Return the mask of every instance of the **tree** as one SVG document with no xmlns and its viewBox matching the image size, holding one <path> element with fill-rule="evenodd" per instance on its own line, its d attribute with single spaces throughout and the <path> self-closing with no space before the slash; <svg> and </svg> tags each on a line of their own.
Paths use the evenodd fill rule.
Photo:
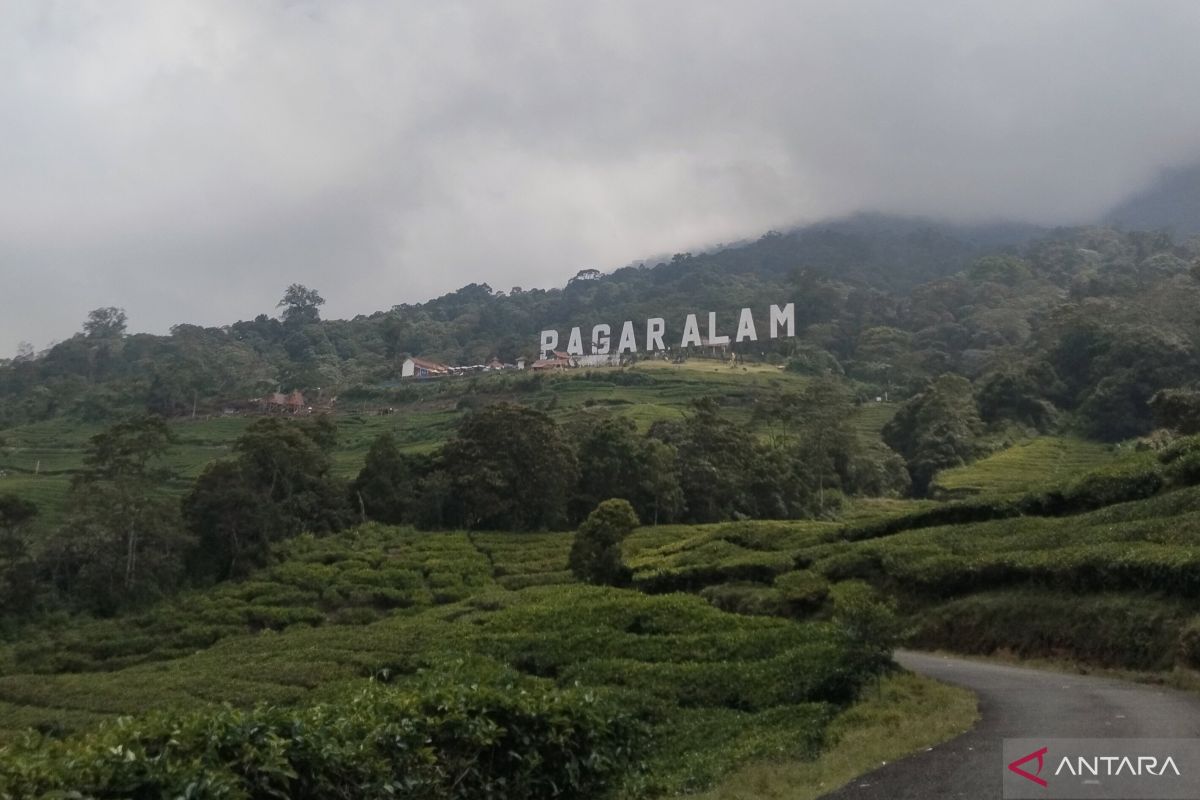
<svg viewBox="0 0 1200 800">
<path fill-rule="evenodd" d="M 329 453 L 334 444 L 336 430 L 330 421 L 320 418 L 304 423 L 267 417 L 252 423 L 234 445 L 235 459 L 213 463 L 202 474 L 183 502 L 183 516 L 198 541 L 188 560 L 190 574 L 204 580 L 219 580 L 240 576 L 267 563 L 273 544 L 304 532 L 323 534 L 340 530 L 352 520 L 345 485 L 329 475 L 332 464 Z"/>
<path fill-rule="evenodd" d="M 716 522 L 749 510 L 746 495 L 746 477 L 752 474 L 756 454 L 753 434 L 721 416 L 716 400 L 706 398 L 693 402 L 691 410 L 680 423 L 661 425 L 652 430 L 659 438 L 675 447 L 678 453 L 679 477 L 687 519 L 694 522 Z"/>
<path fill-rule="evenodd" d="M 400 451 L 393 435 L 389 432 L 385 432 L 375 439 L 367 453 L 364 465 L 350 488 L 352 505 L 356 506 L 364 517 L 389 524 L 399 524 L 412 520 L 417 509 L 420 477 L 425 471 L 415 458 L 407 456 Z"/>
<path fill-rule="evenodd" d="M 578 578 L 589 583 L 616 586 L 625 585 L 629 579 L 629 570 L 621 561 L 620 545 L 624 538 L 638 526 L 639 522 L 636 512 L 626 500 L 611 499 L 600 503 L 580 526 L 575 536 L 569 556 L 569 567 Z"/>
<path fill-rule="evenodd" d="M 844 638 L 850 652 L 857 656 L 855 662 L 863 666 L 868 675 L 877 675 L 891 664 L 893 651 L 899 634 L 899 626 L 895 613 L 895 604 L 890 598 L 882 597 L 868 584 L 859 580 L 849 580 L 835 584 L 830 592 L 833 606 L 832 621 Z"/>
<path fill-rule="evenodd" d="M 982 379 L 978 394 L 978 400 L 981 418 L 990 425 L 1009 420 L 1044 431 L 1049 428 L 1055 417 L 1055 409 L 1052 403 L 1042 397 L 1035 376 L 1028 371 L 1003 370 L 988 374 Z"/>
<path fill-rule="evenodd" d="M 928 388 L 905 403 L 883 429 L 882 434 L 886 443 L 905 458 L 912 480 L 914 494 L 924 495 L 937 471 L 969 462 L 975 458 L 979 450 L 978 440 L 983 428 L 976 406 L 970 383 L 960 376 L 947 374 L 936 379 Z"/>
<path fill-rule="evenodd" d="M 653 525 L 659 525 L 660 519 L 671 521 L 677 518 L 684 510 L 684 497 L 679 478 L 678 454 L 675 447 L 665 442 L 652 438 L 645 440 L 642 451 L 641 491 L 649 500 L 650 517 Z"/>
<path fill-rule="evenodd" d="M 287 289 L 277 308 L 283 308 L 282 317 L 285 325 L 294 325 L 316 323 L 320 321 L 319 308 L 325 301 L 316 290 L 309 289 L 301 284 L 291 284 Z"/>
<path fill-rule="evenodd" d="M 124 309 L 113 307 L 106 307 L 93 310 L 88 314 L 88 318 L 83 325 L 83 332 L 87 338 L 100 339 L 118 338 L 124 334 L 126 330 L 127 317 Z"/>
<path fill-rule="evenodd" d="M 188 558 L 188 574 L 203 581 L 231 579 L 244 576 L 254 569 L 265 565 L 269 558 L 272 538 L 277 538 L 282 527 L 274 517 L 272 507 L 246 478 L 239 462 L 226 460 L 210 464 L 201 474 L 183 502 L 183 515 L 190 529 L 196 537 L 196 544 Z"/>
<path fill-rule="evenodd" d="M 464 419 L 456 435 L 443 448 L 441 460 L 451 486 L 450 517 L 468 528 L 511 530 L 561 529 L 567 522 L 567 499 L 576 479 L 577 465 L 574 453 L 556 423 L 546 413 L 518 405 L 500 403 L 471 414 Z"/>
<path fill-rule="evenodd" d="M 808 466 L 808 471 L 816 480 L 817 513 L 822 514 L 825 509 L 825 488 L 839 488 L 844 477 L 850 475 L 852 462 L 860 450 L 857 434 L 849 422 L 853 409 L 850 396 L 841 383 L 830 379 L 813 381 L 804 388 L 799 397 L 800 416 L 797 425 L 796 453 L 799 460 Z"/>
<path fill-rule="evenodd" d="M 579 520 L 604 499 L 620 498 L 636 504 L 641 493 L 640 477 L 643 472 L 641 445 L 633 420 L 623 417 L 606 417 L 585 428 L 577 447 L 579 470 L 578 488 L 572 506 L 583 511 L 572 516 Z"/>
<path fill-rule="evenodd" d="M 179 521 L 177 500 L 163 487 L 170 474 L 162 462 L 175 437 L 161 418 L 149 415 L 120 422 L 90 439 L 83 458 L 84 470 L 76 477 L 70 490 L 68 521 L 53 545 L 60 557 L 60 581 L 69 594 L 100 613 L 111 613 L 124 605 L 158 595 L 172 588 L 180 576 L 187 541 Z"/>
<path fill-rule="evenodd" d="M 20 533 L 20 529 L 28 522 L 37 516 L 38 508 L 36 504 L 12 494 L 2 494 L 0 498 L 0 535 L 7 537 L 15 537 Z"/>
<path fill-rule="evenodd" d="M 38 507 L 32 502 L 11 494 L 1 494 L 0 499 L 0 615 L 26 613 L 34 606 L 38 593 L 36 565 L 29 555 L 27 544 L 21 534 L 21 528 L 38 515 Z"/>
<path fill-rule="evenodd" d="M 1159 390 L 1151 399 L 1149 405 L 1157 426 L 1173 430 L 1183 435 L 1192 435 L 1200 433 L 1200 392 L 1194 390 L 1176 389 Z"/>
</svg>

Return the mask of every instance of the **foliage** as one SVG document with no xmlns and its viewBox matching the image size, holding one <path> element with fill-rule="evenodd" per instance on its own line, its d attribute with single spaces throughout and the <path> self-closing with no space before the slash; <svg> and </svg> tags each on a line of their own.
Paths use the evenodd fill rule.
<svg viewBox="0 0 1200 800">
<path fill-rule="evenodd" d="M 314 324 L 320 322 L 319 307 L 326 302 L 316 290 L 310 289 L 300 284 L 292 284 L 287 289 L 277 308 L 283 308 L 282 318 L 286 325 Z"/>
<path fill-rule="evenodd" d="M 72 792 L 84 796 L 355 798 L 544 798 L 600 795 L 630 776 L 646 732 L 644 724 L 610 700 L 580 689 L 557 689 L 538 684 L 489 684 L 452 669 L 453 680 L 431 679 L 428 686 L 401 689 L 374 685 L 328 701 L 294 709 L 260 705 L 249 711 L 219 708 L 178 715 L 160 713 L 136 720 L 124 719 L 85 736 L 58 742 L 32 737 L 0 751 L 0 798 L 17 798 Z"/>
<path fill-rule="evenodd" d="M 521 530 L 560 529 L 567 523 L 567 497 L 576 477 L 577 466 L 574 453 L 556 423 L 543 412 L 521 406 L 503 403 L 490 406 L 466 417 L 454 438 L 443 447 L 440 461 L 450 483 L 449 518 L 469 528 Z"/>
<path fill-rule="evenodd" d="M 1148 404 L 1157 426 L 1173 430 L 1182 435 L 1191 435 L 1200 434 L 1200 393 L 1194 390 L 1168 389 L 1159 391 L 1152 396 Z"/>
<path fill-rule="evenodd" d="M 832 621 L 842 630 L 848 641 L 850 650 L 858 654 L 860 667 L 869 676 L 873 676 L 891 664 L 891 655 L 899 633 L 899 626 L 895 614 L 894 603 L 888 598 L 879 596 L 872 587 L 862 581 L 846 581 L 834 585 L 830 591 L 833 607 Z"/>
<path fill-rule="evenodd" d="M 336 428 L 322 418 L 298 423 L 270 416 L 251 423 L 234 445 L 236 460 L 213 463 L 202 473 L 183 503 L 183 515 L 198 541 L 190 560 L 192 576 L 209 580 L 238 576 L 266 563 L 272 544 L 303 532 L 326 533 L 342 529 L 351 518 L 345 486 L 330 475 L 332 465 L 329 453 L 335 443 Z"/>
<path fill-rule="evenodd" d="M 29 553 L 28 546 L 22 534 L 22 527 L 37 516 L 39 510 L 36 504 L 11 494 L 0 494 L 0 607 L 11 613 L 28 613 L 34 605 L 37 595 L 37 582 L 36 565 Z"/>
<path fill-rule="evenodd" d="M 639 524 L 637 514 L 627 501 L 620 499 L 610 499 L 600 503 L 580 526 L 576 534 L 569 556 L 568 563 L 571 570 L 580 580 L 595 584 L 622 585 L 628 582 L 629 571 L 622 562 L 620 544 Z"/>
<path fill-rule="evenodd" d="M 883 430 L 884 441 L 905 458 L 912 478 L 913 491 L 920 496 L 924 494 L 938 470 L 961 465 L 973 460 L 979 452 L 979 439 L 982 427 L 969 381 L 954 375 L 942 375 L 924 391 L 905 403 Z"/>
<path fill-rule="evenodd" d="M 118 338 L 126 332 L 127 316 L 124 310 L 116 307 L 107 307 L 93 310 L 89 313 L 87 321 L 83 324 L 83 330 L 85 337 L 93 339 L 103 339 Z"/>
<path fill-rule="evenodd" d="M 607 697 L 652 726 L 651 738 L 633 752 L 647 767 L 630 792 L 639 797 L 703 787 L 746 759 L 779 756 L 811 757 L 823 744 L 825 727 L 838 709 L 853 701 L 870 672 L 847 648 L 844 636 L 832 625 L 729 615 L 692 596 L 653 597 L 630 591 L 574 584 L 512 591 L 477 589 L 455 604 L 387 616 L 364 628 L 344 625 L 296 626 L 282 632 L 239 637 L 178 653 L 168 661 L 83 674 L 3 674 L 0 680 L 0 740 L 19 741 L 15 728 L 33 724 L 58 730 L 88 730 L 105 717 L 171 707 L 178 716 L 204 707 L 206 700 L 227 701 L 242 709 L 263 701 L 300 708 L 361 686 L 362 676 L 372 676 L 405 692 L 422 687 L 425 675 L 447 672 L 446 665 L 462 660 L 466 667 L 449 678 L 453 686 L 549 686 Z M 448 545 L 468 542 L 464 535 L 412 534 L 413 545 L 426 546 L 427 564 L 464 559 Z M 174 618 L 186 617 L 195 600 L 178 608 Z M 316 571 L 309 576 L 316 586 L 329 578 Z M 529 534 L 507 534 L 514 547 Z M 317 548 L 309 567 L 323 563 Z M 328 539 L 313 539 L 314 546 L 328 548 Z M 358 753 L 362 738 L 346 746 Z M 328 710 L 337 717 L 337 701 Z M 501 534 L 481 534 L 495 541 Z"/>
<path fill-rule="evenodd" d="M 150 415 L 123 421 L 91 438 L 83 459 L 84 469 L 74 478 L 67 521 L 48 546 L 54 584 L 78 606 L 108 615 L 125 605 L 140 602 L 172 590 L 182 577 L 183 557 L 188 545 L 173 498 L 160 487 L 166 475 L 162 462 L 175 437 L 161 418 Z"/>
<path fill-rule="evenodd" d="M 364 466 L 350 486 L 352 505 L 357 505 L 363 515 L 371 519 L 390 524 L 400 524 L 414 519 L 420 490 L 419 480 L 422 473 L 428 471 L 428 467 L 421 464 L 419 459 L 401 452 L 394 436 L 389 432 L 384 432 L 374 441 L 367 453 Z"/>
</svg>

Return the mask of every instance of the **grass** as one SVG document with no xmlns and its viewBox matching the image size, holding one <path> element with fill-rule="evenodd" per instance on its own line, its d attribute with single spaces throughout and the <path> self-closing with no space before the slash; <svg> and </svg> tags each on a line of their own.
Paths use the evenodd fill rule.
<svg viewBox="0 0 1200 800">
<path fill-rule="evenodd" d="M 856 777 L 884 764 L 937 745 L 967 731 L 979 717 L 974 695 L 965 689 L 949 686 L 915 674 L 904 673 L 882 679 L 877 693 L 868 693 L 862 702 L 839 715 L 830 726 L 828 734 L 832 744 L 813 760 L 771 760 L 752 763 L 735 771 L 712 790 L 696 796 L 696 800 L 814 800 L 843 786 Z"/>
<path fill-rule="evenodd" d="M 1025 493 L 1049 485 L 1061 484 L 1074 477 L 1112 462 L 1116 456 L 1108 446 L 1071 437 L 1044 436 L 1011 446 L 968 465 L 943 471 L 937 475 L 932 485 L 933 493 L 943 497 L 961 497 L 973 495 L 1009 495 Z"/>
</svg>

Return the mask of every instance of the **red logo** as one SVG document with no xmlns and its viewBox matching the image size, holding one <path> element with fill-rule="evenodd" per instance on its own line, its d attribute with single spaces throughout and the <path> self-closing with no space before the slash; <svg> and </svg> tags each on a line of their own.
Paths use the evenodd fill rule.
<svg viewBox="0 0 1200 800">
<path fill-rule="evenodd" d="M 1008 764 L 1008 769 L 1013 772 L 1043 787 L 1049 786 L 1047 781 L 1039 777 L 1044 765 L 1044 758 L 1048 750 L 1046 746 Z M 1025 764 L 1036 759 L 1037 763 L 1036 772 L 1031 774 L 1020 767 Z"/>
</svg>

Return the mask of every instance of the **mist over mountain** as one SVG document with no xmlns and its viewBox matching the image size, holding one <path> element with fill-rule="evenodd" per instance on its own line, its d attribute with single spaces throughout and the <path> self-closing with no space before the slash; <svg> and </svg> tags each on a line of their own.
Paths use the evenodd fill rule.
<svg viewBox="0 0 1200 800">
<path fill-rule="evenodd" d="M 1177 235 L 1200 235 L 1200 163 L 1188 166 L 1172 168 L 1164 171 L 1151 185 L 1127 198 L 1105 215 L 1102 222 L 1130 229 L 1169 229 Z"/>
</svg>

